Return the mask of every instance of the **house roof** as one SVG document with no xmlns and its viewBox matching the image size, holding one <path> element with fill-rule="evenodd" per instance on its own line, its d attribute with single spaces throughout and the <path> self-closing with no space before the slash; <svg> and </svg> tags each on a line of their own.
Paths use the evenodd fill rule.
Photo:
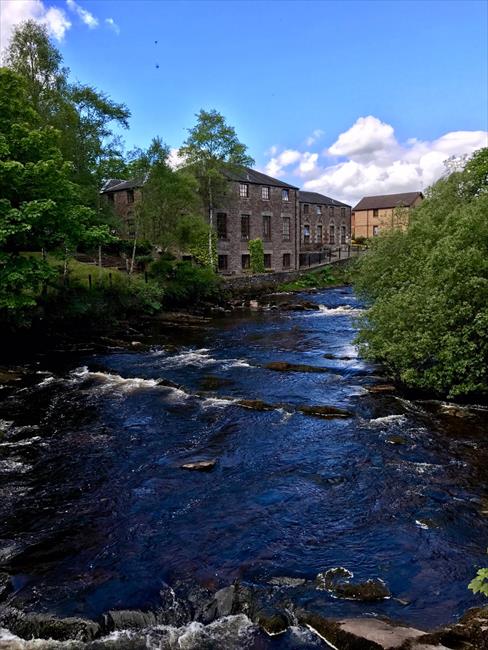
<svg viewBox="0 0 488 650">
<path fill-rule="evenodd" d="M 352 207 L 347 204 L 341 202 L 316 192 L 300 191 L 299 194 L 299 203 L 316 204 L 329 205 L 345 207 Z"/>
<path fill-rule="evenodd" d="M 114 179 L 110 179 L 104 183 L 100 192 L 101 193 L 113 192 L 141 187 L 142 183 L 140 180 L 128 180 Z"/>
<path fill-rule="evenodd" d="M 393 208 L 402 206 L 406 207 L 410 207 L 418 197 L 424 198 L 422 192 L 418 191 L 416 192 L 412 192 L 393 194 L 363 197 L 354 208 L 354 211 L 360 210 L 379 209 Z"/>
<path fill-rule="evenodd" d="M 224 172 L 229 179 L 239 182 L 254 184 L 274 186 L 293 189 L 298 189 L 297 187 L 283 181 L 274 178 L 248 167 L 243 167 L 241 171 Z"/>
</svg>

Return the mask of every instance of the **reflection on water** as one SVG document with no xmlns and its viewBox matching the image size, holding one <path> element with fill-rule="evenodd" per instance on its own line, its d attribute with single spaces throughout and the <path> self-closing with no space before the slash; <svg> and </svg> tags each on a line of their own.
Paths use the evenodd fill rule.
<svg viewBox="0 0 488 650">
<path fill-rule="evenodd" d="M 266 588 L 278 576 L 306 579 L 286 589 L 288 598 L 332 616 L 379 614 L 429 628 L 448 621 L 478 601 L 465 589 L 478 564 L 484 564 L 488 536 L 487 495 L 486 413 L 482 410 L 459 417 L 436 405 L 368 393 L 367 386 L 379 381 L 376 370 L 356 356 L 353 321 L 360 308 L 352 292 L 329 290 L 306 298 L 322 305 L 318 312 L 263 312 L 216 321 L 204 330 L 173 334 L 171 352 L 155 339 L 153 349 L 83 357 L 62 367 L 48 358 L 32 385 L 3 389 L 0 432 L 0 570 L 10 574 L 14 590 L 9 601 L 20 608 L 93 618 L 109 609 L 158 607 L 162 585 L 196 585 L 211 592 L 238 579 Z M 313 586 L 316 574 L 338 566 L 347 567 L 360 580 L 377 577 L 387 582 L 393 598 L 368 604 L 339 599 Z M 353 412 L 353 418 L 327 419 L 298 412 L 297 406 L 327 405 Z M 323 368 L 325 372 L 276 372 L 264 367 L 275 360 Z M 184 471 L 181 464 L 215 458 L 217 464 L 211 473 Z M 241 407 L 239 399 L 259 400 L 274 407 L 266 410 Z M 208 632 L 195 622 L 191 633 L 204 635 Z M 284 647 L 300 647 L 296 640 Z"/>
</svg>

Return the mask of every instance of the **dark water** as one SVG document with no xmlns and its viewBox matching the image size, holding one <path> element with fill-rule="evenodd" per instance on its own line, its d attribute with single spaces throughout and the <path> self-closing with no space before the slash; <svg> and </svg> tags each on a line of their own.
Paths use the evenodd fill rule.
<svg viewBox="0 0 488 650">
<path fill-rule="evenodd" d="M 375 604 L 336 599 L 312 585 L 286 590 L 288 599 L 330 616 L 383 615 L 425 628 L 449 622 L 478 601 L 466 588 L 478 565 L 487 564 L 488 525 L 486 411 L 473 411 L 456 418 L 433 404 L 368 393 L 365 387 L 381 381 L 377 370 L 356 357 L 353 322 L 358 306 L 350 290 L 336 289 L 305 297 L 325 306 L 318 312 L 266 312 L 222 319 L 197 329 L 174 328 L 171 334 L 174 349 L 156 336 L 150 350 L 75 357 L 41 357 L 26 386 L 2 389 L 0 413 L 5 433 L 0 443 L 0 570 L 10 574 L 14 589 L 9 602 L 27 610 L 93 618 L 110 609 L 157 608 L 161 585 L 195 585 L 214 591 L 239 579 L 250 584 L 266 586 L 277 575 L 313 580 L 317 573 L 340 565 L 352 571 L 356 580 L 380 577 L 389 585 L 393 598 Z M 353 411 L 354 418 L 327 420 L 293 411 L 299 405 L 333 405 Z M 273 360 L 325 367 L 326 373 L 276 372 L 262 367 Z M 211 474 L 181 470 L 182 463 L 211 458 L 219 461 Z M 241 408 L 236 399 L 260 399 L 279 407 L 264 412 Z M 161 377 L 179 384 L 181 390 L 157 385 Z M 209 384 L 208 375 L 223 380 L 219 387 Z M 288 647 L 300 647 L 299 641 L 288 639 Z"/>
</svg>

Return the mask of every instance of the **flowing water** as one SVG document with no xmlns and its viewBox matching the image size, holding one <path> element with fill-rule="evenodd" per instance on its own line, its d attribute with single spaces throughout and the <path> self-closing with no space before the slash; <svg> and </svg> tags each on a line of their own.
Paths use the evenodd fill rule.
<svg viewBox="0 0 488 650">
<path fill-rule="evenodd" d="M 367 392 L 367 387 L 382 382 L 378 369 L 358 358 L 354 343 L 354 318 L 361 309 L 350 289 L 335 289 L 304 297 L 321 305 L 320 311 L 295 312 L 267 311 L 220 318 L 197 328 L 177 327 L 152 337 L 149 349 L 84 355 L 48 354 L 31 361 L 28 377 L 0 392 L 0 570 L 9 574 L 13 586 L 7 602 L 24 610 L 93 618 L 113 609 L 154 609 L 161 605 L 161 586 L 177 587 L 181 598 L 196 588 L 212 592 L 238 579 L 247 584 L 281 591 L 289 601 L 331 617 L 382 615 L 427 629 L 448 622 L 479 601 L 466 588 L 478 565 L 487 564 L 488 520 L 486 410 L 453 411 L 439 404 Z M 373 604 L 340 599 L 316 588 L 313 579 L 320 572 L 336 566 L 348 568 L 359 581 L 378 576 L 388 584 L 393 597 Z M 239 616 L 204 627 L 199 622 L 171 632 L 178 639 L 186 634 L 198 640 L 174 647 L 203 647 L 202 635 L 220 635 L 220 647 L 268 647 L 268 643 L 245 616 Z M 279 641 L 268 642 L 274 647 L 318 647 L 319 639 L 293 628 Z M 299 406 L 326 405 L 349 410 L 354 417 L 326 419 L 298 411 Z M 277 361 L 321 367 L 325 372 L 275 371 L 264 366 Z M 180 465 L 209 458 L 218 461 L 212 472 L 185 471 Z M 240 406 L 239 399 L 258 399 L 274 407 L 262 411 Z M 269 587 L 283 576 L 307 580 L 303 585 Z M 159 385 L 162 378 L 179 387 Z"/>
</svg>

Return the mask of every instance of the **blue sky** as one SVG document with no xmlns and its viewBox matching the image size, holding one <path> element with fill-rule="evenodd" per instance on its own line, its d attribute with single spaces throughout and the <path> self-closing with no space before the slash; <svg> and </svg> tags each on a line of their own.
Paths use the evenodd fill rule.
<svg viewBox="0 0 488 650">
<path fill-rule="evenodd" d="M 219 1 L 176 2 L 152 0 L 24 0 L 2 1 L 2 21 L 15 22 L 28 11 L 37 11 L 36 18 L 48 23 L 74 79 L 94 85 L 128 105 L 132 114 L 130 131 L 124 134 L 129 146 L 146 146 L 154 135 L 160 135 L 171 147 L 179 147 L 199 108 L 217 108 L 236 129 L 260 167 L 304 186 L 352 200 L 363 191 L 407 188 L 429 183 L 440 170 L 440 157 L 468 153 L 486 142 L 488 119 L 488 27 L 487 3 L 479 1 L 391 2 L 347 1 L 343 2 Z M 52 8 L 65 18 L 64 30 L 53 18 Z M 433 153 L 427 165 L 420 160 Z"/>
</svg>

